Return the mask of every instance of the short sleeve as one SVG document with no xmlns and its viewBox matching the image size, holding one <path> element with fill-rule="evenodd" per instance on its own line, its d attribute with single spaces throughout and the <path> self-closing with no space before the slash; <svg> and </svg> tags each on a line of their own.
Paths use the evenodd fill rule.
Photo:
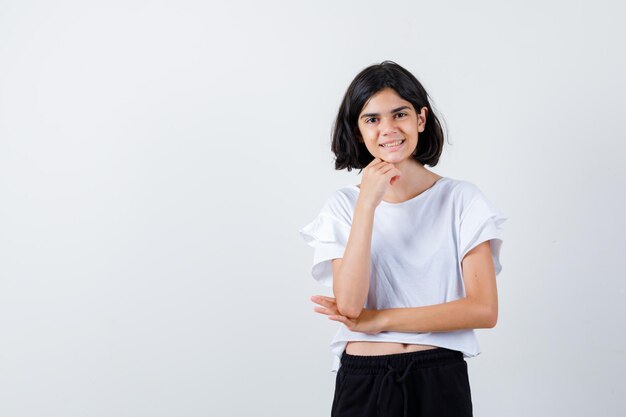
<svg viewBox="0 0 626 417">
<path fill-rule="evenodd" d="M 484 196 L 479 190 L 476 195 L 468 205 L 463 214 L 460 222 L 459 233 L 459 252 L 461 261 L 469 251 L 483 242 L 489 241 L 496 275 L 500 273 L 502 268 L 500 261 L 500 252 L 502 244 L 502 225 L 508 218 Z"/>
<path fill-rule="evenodd" d="M 312 270 L 312 276 L 322 284 L 328 287 L 332 287 L 332 260 L 338 258 L 342 258 L 345 250 L 350 232 L 350 225 L 336 216 L 330 213 L 322 211 L 313 221 L 299 230 L 300 234 L 308 244 L 315 249 Z"/>
</svg>

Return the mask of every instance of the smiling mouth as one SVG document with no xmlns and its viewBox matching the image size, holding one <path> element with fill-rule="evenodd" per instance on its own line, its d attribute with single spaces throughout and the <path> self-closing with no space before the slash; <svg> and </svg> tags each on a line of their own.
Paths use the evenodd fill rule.
<svg viewBox="0 0 626 417">
<path fill-rule="evenodd" d="M 402 140 L 399 140 L 394 142 L 390 142 L 386 144 L 381 144 L 378 146 L 386 148 L 389 147 L 395 147 L 400 145 L 404 143 L 406 139 Z"/>
</svg>

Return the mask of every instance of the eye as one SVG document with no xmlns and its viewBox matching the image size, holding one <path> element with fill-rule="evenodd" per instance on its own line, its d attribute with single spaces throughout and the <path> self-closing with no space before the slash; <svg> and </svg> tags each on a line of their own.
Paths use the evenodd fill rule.
<svg viewBox="0 0 626 417">
<path fill-rule="evenodd" d="M 365 119 L 365 123 L 372 124 L 370 123 L 374 123 L 376 122 L 378 118 L 376 117 L 370 117 Z"/>
<path fill-rule="evenodd" d="M 399 118 L 403 118 L 407 116 L 408 116 L 408 114 L 404 112 L 398 112 L 400 113 L 396 113 L 396 117 Z"/>
</svg>

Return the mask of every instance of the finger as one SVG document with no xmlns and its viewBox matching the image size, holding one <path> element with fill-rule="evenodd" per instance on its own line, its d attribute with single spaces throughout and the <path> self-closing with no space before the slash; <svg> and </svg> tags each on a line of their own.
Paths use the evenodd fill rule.
<svg viewBox="0 0 626 417">
<path fill-rule="evenodd" d="M 396 179 L 400 177 L 402 173 L 401 172 L 401 171 L 396 168 L 392 168 L 384 173 L 385 178 L 386 178 L 390 181 L 392 178 L 397 177 Z"/>
<path fill-rule="evenodd" d="M 311 297 L 311 299 L 316 298 L 329 301 L 335 302 L 335 299 L 332 297 L 328 297 L 324 295 L 315 295 Z"/>
<path fill-rule="evenodd" d="M 337 309 L 335 308 L 320 307 L 318 306 L 319 307 L 314 307 L 314 310 L 318 313 L 329 315 L 334 315 L 339 316 L 341 315 Z"/>
<path fill-rule="evenodd" d="M 317 304 L 330 307 L 335 305 L 336 303 L 335 299 L 331 298 L 332 297 L 316 296 L 312 296 L 310 300 L 314 302 Z"/>
<path fill-rule="evenodd" d="M 345 321 L 345 317 L 340 315 L 330 315 L 329 314 L 328 319 L 335 321 L 342 322 L 340 323 L 346 324 Z"/>
<path fill-rule="evenodd" d="M 366 166 L 372 166 L 377 164 L 383 160 L 378 157 L 376 157 Z"/>
<path fill-rule="evenodd" d="M 391 167 L 395 167 L 394 166 L 392 163 L 382 160 L 380 160 L 382 161 L 371 168 L 371 169 L 379 172 L 384 169 L 391 166 Z"/>
<path fill-rule="evenodd" d="M 395 170 L 398 171 L 396 167 L 392 164 L 388 163 L 385 167 L 381 168 L 379 172 L 384 175 L 385 175 L 391 171 Z"/>
<path fill-rule="evenodd" d="M 335 315 L 338 313 L 335 311 L 333 311 L 329 309 L 321 307 L 315 307 L 314 310 L 317 313 L 328 315 Z"/>
<path fill-rule="evenodd" d="M 368 164 L 364 170 L 371 171 L 375 171 L 385 164 L 387 164 L 387 162 L 379 158 L 375 158 L 370 164 Z"/>
<path fill-rule="evenodd" d="M 336 315 L 330 315 L 327 317 L 331 320 L 339 322 L 345 325 L 349 328 L 351 328 L 352 327 L 354 323 L 350 320 L 344 316 L 335 314 Z"/>
</svg>

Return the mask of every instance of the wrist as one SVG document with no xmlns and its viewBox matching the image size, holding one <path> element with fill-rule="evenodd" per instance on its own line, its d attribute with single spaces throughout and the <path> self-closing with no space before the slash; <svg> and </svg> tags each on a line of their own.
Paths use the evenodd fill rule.
<svg viewBox="0 0 626 417">
<path fill-rule="evenodd" d="M 371 214 L 373 215 L 377 206 L 374 204 L 366 200 L 361 197 L 358 197 L 355 210 L 363 212 L 367 214 Z"/>
<path fill-rule="evenodd" d="M 382 332 L 389 331 L 389 311 L 385 309 L 381 309 L 383 310 L 376 310 L 377 327 L 379 332 Z"/>
</svg>

